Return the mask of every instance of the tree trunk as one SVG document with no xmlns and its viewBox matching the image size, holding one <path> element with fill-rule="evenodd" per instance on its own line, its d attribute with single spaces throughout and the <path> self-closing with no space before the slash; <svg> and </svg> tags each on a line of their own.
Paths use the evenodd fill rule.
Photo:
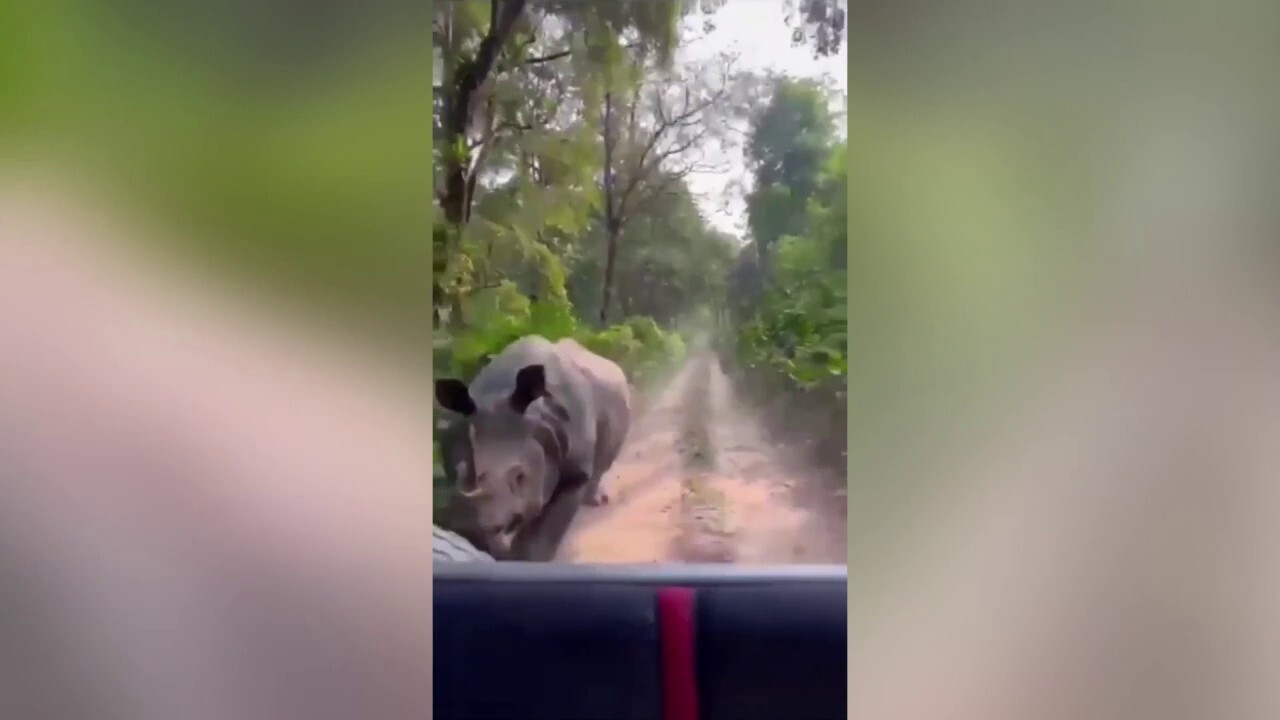
<svg viewBox="0 0 1280 720">
<path fill-rule="evenodd" d="M 450 233 L 445 254 L 456 251 L 456 240 L 462 228 L 469 220 L 475 181 L 471 166 L 471 154 L 468 148 L 468 132 L 474 101 L 480 88 L 493 72 L 502 49 L 510 37 L 527 4 L 527 0 L 491 0 L 490 25 L 473 58 L 458 65 L 450 81 L 450 98 L 446 105 L 444 126 L 445 158 L 444 188 L 439 197 L 439 202 L 446 224 L 457 232 Z M 433 285 L 433 316 L 438 323 L 440 305 L 447 301 L 437 280 Z"/>
<path fill-rule="evenodd" d="M 608 312 L 610 304 L 617 258 L 618 240 L 621 228 L 616 223 L 610 222 L 607 227 L 606 240 L 606 255 L 601 300 L 599 311 L 599 321 L 601 329 L 608 326 Z"/>
<path fill-rule="evenodd" d="M 467 131 L 473 111 L 472 105 L 476 94 L 494 70 L 501 51 L 524 12 L 528 0 L 491 0 L 491 19 L 488 31 L 482 40 L 473 59 L 458 66 L 452 80 L 452 97 L 448 107 L 445 125 L 446 159 L 445 187 L 441 202 L 446 221 L 453 225 L 465 223 L 469 215 L 470 176 L 470 153 L 467 149 Z"/>
<path fill-rule="evenodd" d="M 604 199 L 604 218 L 606 230 L 605 266 L 602 281 L 601 301 L 598 313 L 599 324 L 601 328 L 607 327 L 609 306 L 612 292 L 613 277 L 616 264 L 616 257 L 618 238 L 621 228 L 615 201 L 613 154 L 615 138 L 613 132 L 613 93 L 607 90 L 604 95 L 603 122 L 603 161 L 602 188 Z"/>
<path fill-rule="evenodd" d="M 632 300 L 633 296 L 628 287 L 624 285 L 619 288 L 618 298 L 620 311 L 623 318 L 631 317 L 633 315 L 632 308 L 633 310 Z"/>
<path fill-rule="evenodd" d="M 448 239 L 449 232 L 447 226 L 437 224 L 433 227 L 432 250 L 432 264 L 433 268 L 432 291 L 432 317 L 433 329 L 441 328 L 441 310 L 446 302 L 446 293 L 442 283 L 448 269 L 448 252 L 452 246 Z"/>
<path fill-rule="evenodd" d="M 769 259 L 769 246 L 763 242 L 758 240 L 755 242 L 761 277 L 765 277 Z"/>
</svg>

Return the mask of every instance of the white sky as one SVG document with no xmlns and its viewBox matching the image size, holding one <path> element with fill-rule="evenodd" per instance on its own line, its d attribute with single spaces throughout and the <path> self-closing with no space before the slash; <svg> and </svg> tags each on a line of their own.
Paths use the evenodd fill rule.
<svg viewBox="0 0 1280 720">
<path fill-rule="evenodd" d="M 715 16 L 716 28 L 712 33 L 681 49 L 678 58 L 687 61 L 706 58 L 725 51 L 739 53 L 738 69 L 760 71 L 771 70 L 797 77 L 818 78 L 826 74 L 843 94 L 848 92 L 847 58 L 843 50 L 838 56 L 816 59 L 809 46 L 794 47 L 791 42 L 791 28 L 785 23 L 784 0 L 729 0 Z M 709 221 L 722 230 L 741 236 L 745 234 L 745 204 L 739 193 L 732 191 L 732 183 L 741 180 L 746 173 L 741 147 L 736 146 L 710 156 L 709 160 L 718 166 L 729 166 L 729 171 L 718 173 L 701 173 L 690 176 L 689 183 Z M 701 17 L 695 19 L 692 34 L 701 34 Z"/>
</svg>

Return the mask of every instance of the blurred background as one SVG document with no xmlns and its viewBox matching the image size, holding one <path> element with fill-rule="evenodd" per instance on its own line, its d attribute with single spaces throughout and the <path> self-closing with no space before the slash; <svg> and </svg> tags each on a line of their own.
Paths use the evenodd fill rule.
<svg viewBox="0 0 1280 720">
<path fill-rule="evenodd" d="M 318 314 L 339 314 L 345 323 L 379 324 L 384 335 L 422 350 L 430 331 L 421 299 L 428 252 L 421 235 L 430 217 L 430 137 L 422 130 L 430 121 L 430 10 L 421 3 L 390 1 L 355 6 L 287 1 L 208 3 L 78 2 L 6 3 L 0 6 L 0 73 L 0 151 L 10 167 L 54 168 L 111 192 L 114 201 L 164 228 L 165 249 L 297 298 Z"/>
<path fill-rule="evenodd" d="M 857 257 L 851 311 L 858 319 L 861 398 L 850 411 L 860 422 L 856 437 L 902 462 L 923 461 L 919 431 L 891 419 L 899 414 L 931 424 L 970 425 L 980 409 L 1006 401 L 1019 376 L 1085 322 L 1117 320 L 1119 293 L 1149 296 L 1157 274 L 1207 278 L 1212 260 L 1261 269 L 1274 260 L 1267 232 L 1274 210 L 1269 198 L 1276 99 L 1265 91 L 1275 39 L 1266 29 L 1270 8 L 1238 2 L 1211 9 L 1190 3 L 1146 4 L 1134 1 L 1099 7 L 1063 7 L 1042 3 L 996 10 L 969 3 L 865 7 L 864 23 L 851 22 L 850 163 L 865 175 L 851 195 L 850 248 Z M 903 453 L 899 440 L 917 449 Z"/>
<path fill-rule="evenodd" d="M 431 176 L 429 3 L 30 1 L 0 0 L 0 477 L 0 714 L 6 717 L 145 718 L 421 717 L 430 704 L 430 534 L 429 251 Z"/>
<path fill-rule="evenodd" d="M 1277 626 L 1269 598 L 1277 585 L 1273 534 L 1280 455 L 1276 215 L 1276 6 L 1243 0 L 1217 4 L 1131 0 L 1118 3 L 865 2 L 850 7 L 849 161 L 850 333 L 850 527 L 852 718 L 1271 717 L 1278 711 L 1271 675 Z"/>
</svg>

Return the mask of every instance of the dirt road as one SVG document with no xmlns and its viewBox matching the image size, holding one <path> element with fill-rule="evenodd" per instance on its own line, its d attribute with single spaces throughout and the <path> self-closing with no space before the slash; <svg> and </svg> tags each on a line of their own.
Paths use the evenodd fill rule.
<svg viewBox="0 0 1280 720">
<path fill-rule="evenodd" d="M 735 399 L 730 382 L 713 353 L 697 349 L 661 392 L 649 400 L 646 412 L 636 421 L 621 456 L 601 485 L 610 496 L 609 505 L 582 509 L 557 558 L 558 562 L 609 563 L 708 562 L 751 564 L 845 563 L 846 559 L 846 506 L 842 482 L 828 473 L 804 468 L 786 448 L 770 443 L 757 417 Z"/>
</svg>

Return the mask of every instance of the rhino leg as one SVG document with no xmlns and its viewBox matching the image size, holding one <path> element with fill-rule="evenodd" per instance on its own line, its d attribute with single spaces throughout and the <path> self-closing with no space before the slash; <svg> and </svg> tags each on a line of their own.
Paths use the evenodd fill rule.
<svg viewBox="0 0 1280 720">
<path fill-rule="evenodd" d="M 604 440 L 608 433 L 597 431 L 597 445 L 593 472 L 585 488 L 581 498 L 581 503 L 593 507 L 607 504 L 609 500 L 608 495 L 599 489 L 602 479 L 612 460 L 608 456 L 608 449 Z"/>
<path fill-rule="evenodd" d="M 594 507 L 604 505 L 609 502 L 609 497 L 607 493 L 598 489 L 604 473 L 599 473 L 592 480 L 583 495 L 581 500 L 582 504 Z"/>
<path fill-rule="evenodd" d="M 590 483 L 589 477 L 579 471 L 573 471 L 562 476 L 553 495 L 540 514 L 513 542 L 511 559 L 536 562 L 549 562 L 553 560 L 560 544 L 572 523 L 586 486 Z"/>
<path fill-rule="evenodd" d="M 582 503 L 589 506 L 599 506 L 609 503 L 609 495 L 599 488 L 605 474 L 620 454 L 622 443 L 621 433 L 611 431 L 603 421 L 597 432 L 598 443 L 594 471 L 582 497 Z"/>
</svg>

